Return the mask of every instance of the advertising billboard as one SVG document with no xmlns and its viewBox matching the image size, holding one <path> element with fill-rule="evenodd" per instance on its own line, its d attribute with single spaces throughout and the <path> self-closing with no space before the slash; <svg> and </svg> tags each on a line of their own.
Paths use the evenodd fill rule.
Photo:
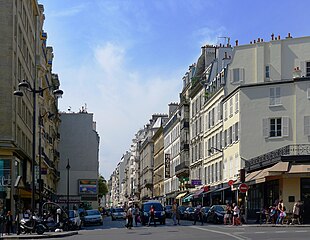
<svg viewBox="0 0 310 240">
<path fill-rule="evenodd" d="M 89 194 L 96 195 L 98 191 L 97 190 L 98 187 L 97 180 L 91 179 L 79 179 L 78 182 L 79 190 L 79 194 Z"/>
</svg>

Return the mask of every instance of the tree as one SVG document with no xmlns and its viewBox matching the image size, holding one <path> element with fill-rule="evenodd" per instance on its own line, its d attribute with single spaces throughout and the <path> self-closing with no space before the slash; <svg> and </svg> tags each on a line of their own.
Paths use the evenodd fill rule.
<svg viewBox="0 0 310 240">
<path fill-rule="evenodd" d="M 106 181 L 102 175 L 100 175 L 98 181 L 98 194 L 100 197 L 105 196 L 106 196 L 106 195 L 108 192 L 108 188 L 106 182 Z"/>
</svg>

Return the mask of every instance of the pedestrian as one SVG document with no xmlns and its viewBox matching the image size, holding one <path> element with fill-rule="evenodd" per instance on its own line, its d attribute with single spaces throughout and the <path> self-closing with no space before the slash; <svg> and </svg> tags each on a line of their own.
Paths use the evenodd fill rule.
<svg viewBox="0 0 310 240">
<path fill-rule="evenodd" d="M 153 205 L 152 204 L 149 212 L 149 219 L 148 226 L 150 226 L 150 223 L 153 222 L 155 227 L 156 227 L 155 214 L 155 209 Z"/>
<path fill-rule="evenodd" d="M 177 203 L 176 219 L 177 217 L 177 224 L 180 225 L 180 221 L 181 215 L 180 208 Z"/>
<path fill-rule="evenodd" d="M 137 226 L 138 223 L 141 223 L 140 214 L 140 210 L 138 204 L 136 204 L 135 207 L 135 216 L 134 214 L 135 218 L 135 225 Z"/>
<path fill-rule="evenodd" d="M 201 206 L 199 202 L 198 204 L 194 211 L 194 221 L 193 225 L 196 225 L 196 223 L 200 218 L 201 213 L 200 215 Z"/>
<path fill-rule="evenodd" d="M 13 217 L 11 213 L 11 211 L 8 211 L 6 215 L 5 222 L 6 220 L 6 231 L 7 235 L 10 235 L 11 232 L 12 234 L 13 230 Z"/>
<path fill-rule="evenodd" d="M 126 227 L 129 229 L 131 229 L 133 226 L 133 220 L 132 207 L 130 206 L 127 211 L 126 215 L 127 221 Z"/>
<path fill-rule="evenodd" d="M 226 206 L 226 212 L 224 216 L 224 225 L 228 224 L 232 224 L 232 209 L 230 203 L 227 203 Z"/>
<path fill-rule="evenodd" d="M 295 224 L 296 220 L 299 225 L 300 225 L 300 200 L 296 202 L 295 201 L 293 208 L 293 214 L 292 223 L 290 224 Z"/>
<path fill-rule="evenodd" d="M 177 205 L 175 201 L 174 200 L 172 207 L 172 217 L 174 225 L 177 225 L 176 219 L 177 221 L 177 215 L 176 217 L 177 213 Z"/>
<path fill-rule="evenodd" d="M 233 203 L 233 225 L 241 225 L 240 218 L 240 210 L 237 204 L 235 203 Z"/>
<path fill-rule="evenodd" d="M 276 224 L 281 224 L 282 226 L 285 216 L 286 218 L 286 209 L 284 205 L 282 205 L 280 206 L 279 204 L 278 208 L 280 212 L 277 219 Z"/>
</svg>

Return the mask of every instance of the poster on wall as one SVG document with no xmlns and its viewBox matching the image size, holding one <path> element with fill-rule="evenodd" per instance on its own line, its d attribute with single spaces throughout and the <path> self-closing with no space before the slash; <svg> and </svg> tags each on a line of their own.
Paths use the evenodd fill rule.
<svg viewBox="0 0 310 240">
<path fill-rule="evenodd" d="M 79 179 L 78 182 L 79 190 L 79 194 L 97 194 L 97 180 L 91 179 Z"/>
</svg>

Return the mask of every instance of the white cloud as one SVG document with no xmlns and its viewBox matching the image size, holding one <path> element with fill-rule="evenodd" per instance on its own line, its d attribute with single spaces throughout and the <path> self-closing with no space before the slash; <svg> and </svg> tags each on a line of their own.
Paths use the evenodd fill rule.
<svg viewBox="0 0 310 240">
<path fill-rule="evenodd" d="M 213 45 L 221 43 L 225 43 L 225 39 L 222 37 L 226 37 L 227 36 L 227 32 L 225 28 L 223 27 L 212 27 L 214 28 L 207 27 L 203 27 L 205 28 L 201 28 L 195 31 L 194 36 L 194 37 L 198 37 L 200 45 L 202 46 L 208 44 L 213 44 Z"/>
<path fill-rule="evenodd" d="M 65 111 L 70 105 L 73 111 L 77 112 L 80 107 L 87 103 L 88 111 L 94 113 L 94 119 L 97 123 L 97 130 L 100 136 L 100 171 L 107 179 L 117 165 L 125 151 L 129 149 L 130 145 L 135 133 L 147 123 L 153 113 L 168 113 L 168 103 L 178 101 L 178 94 L 181 90 L 181 80 L 170 76 L 176 76 L 175 72 L 153 76 L 145 74 L 138 69 L 131 69 L 128 63 L 127 50 L 118 44 L 111 42 L 107 42 L 94 48 L 93 57 L 86 65 L 77 69 L 68 69 L 62 73 L 62 79 L 69 79 L 74 76 L 74 84 L 68 85 L 68 91 L 60 102 L 61 106 L 65 105 Z M 76 99 L 73 103 L 66 102 L 66 99 Z M 183 73 L 183 69 L 179 74 Z"/>
<path fill-rule="evenodd" d="M 81 5 L 77 5 L 69 8 L 65 8 L 60 11 L 55 11 L 50 14 L 50 17 L 70 17 L 78 14 L 84 10 L 82 9 L 85 9 L 86 4 L 79 4 Z"/>
</svg>

